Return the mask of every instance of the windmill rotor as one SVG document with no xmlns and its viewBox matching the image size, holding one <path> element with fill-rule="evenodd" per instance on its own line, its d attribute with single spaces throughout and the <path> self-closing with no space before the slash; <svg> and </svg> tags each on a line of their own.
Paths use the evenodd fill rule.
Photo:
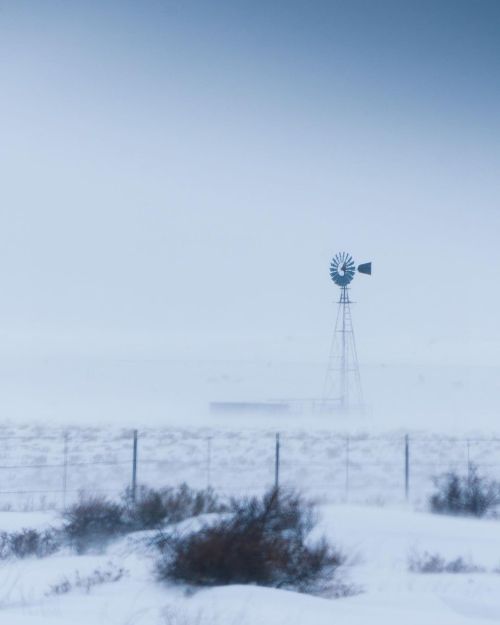
<svg viewBox="0 0 500 625">
<path fill-rule="evenodd" d="M 330 274 L 331 278 L 338 286 L 345 287 L 352 281 L 356 270 L 354 262 L 351 255 L 345 252 L 337 253 L 332 260 L 330 266 Z"/>
<path fill-rule="evenodd" d="M 341 287 L 347 287 L 353 279 L 357 270 L 360 273 L 368 275 L 372 275 L 372 263 L 370 262 L 361 264 L 356 267 L 355 263 L 351 255 L 345 252 L 338 252 L 333 258 L 330 264 L 330 276 L 334 283 Z"/>
</svg>

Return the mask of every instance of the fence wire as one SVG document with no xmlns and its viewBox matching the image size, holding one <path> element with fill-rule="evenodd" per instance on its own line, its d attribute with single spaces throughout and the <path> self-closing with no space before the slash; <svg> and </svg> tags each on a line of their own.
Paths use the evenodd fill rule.
<svg viewBox="0 0 500 625">
<path fill-rule="evenodd" d="M 82 493 L 104 495 L 114 499 L 136 483 L 158 488 L 177 485 L 184 482 L 194 488 L 211 488 L 223 497 L 259 494 L 274 485 L 278 478 L 281 485 L 297 489 L 309 497 L 328 502 L 348 501 L 355 503 L 395 503 L 409 501 L 414 504 L 424 504 L 432 490 L 434 477 L 447 471 L 468 472 L 474 464 L 481 473 L 500 480 L 500 438 L 399 435 L 375 436 L 363 435 L 347 436 L 329 432 L 282 432 L 279 436 L 279 458 L 275 431 L 194 431 L 173 429 L 145 429 L 138 432 L 135 455 L 132 430 L 112 432 L 91 428 L 69 430 L 48 434 L 41 432 L 20 435 L 4 433 L 0 437 L 0 509 L 16 509 L 35 510 L 64 508 Z"/>
</svg>

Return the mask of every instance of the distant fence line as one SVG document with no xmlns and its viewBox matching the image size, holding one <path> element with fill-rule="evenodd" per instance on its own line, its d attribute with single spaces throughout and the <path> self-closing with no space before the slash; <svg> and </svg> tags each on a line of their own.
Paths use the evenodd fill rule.
<svg viewBox="0 0 500 625">
<path fill-rule="evenodd" d="M 324 432 L 210 431 L 197 433 L 187 430 L 167 430 L 123 431 L 112 436 L 104 430 L 77 430 L 48 435 L 0 435 L 0 509 L 63 509 L 82 492 L 116 497 L 128 487 L 133 497 L 140 483 L 152 487 L 172 486 L 185 482 L 196 488 L 210 487 L 223 496 L 259 493 L 275 484 L 297 488 L 306 495 L 326 501 L 343 501 L 381 503 L 410 501 L 417 504 L 425 502 L 432 487 L 432 476 L 451 470 L 470 472 L 473 465 L 494 477 L 500 477 L 500 438 L 430 436 L 413 434 L 383 435 L 347 435 Z"/>
</svg>

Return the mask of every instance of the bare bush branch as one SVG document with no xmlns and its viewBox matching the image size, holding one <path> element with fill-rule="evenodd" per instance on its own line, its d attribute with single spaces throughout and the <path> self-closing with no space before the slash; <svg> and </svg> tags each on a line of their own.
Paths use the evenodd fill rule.
<svg viewBox="0 0 500 625">
<path fill-rule="evenodd" d="M 261 498 L 251 498 L 233 502 L 233 513 L 220 518 L 216 523 L 206 524 L 199 530 L 179 535 L 162 533 L 158 536 L 157 545 L 161 553 L 157 569 L 160 578 L 190 583 L 196 585 L 210 585 L 240 583 L 256 583 L 261 585 L 309 590 L 331 579 L 334 573 L 343 562 L 345 558 L 322 539 L 311 545 L 306 539 L 314 525 L 313 506 L 295 493 L 273 489 Z"/>
</svg>

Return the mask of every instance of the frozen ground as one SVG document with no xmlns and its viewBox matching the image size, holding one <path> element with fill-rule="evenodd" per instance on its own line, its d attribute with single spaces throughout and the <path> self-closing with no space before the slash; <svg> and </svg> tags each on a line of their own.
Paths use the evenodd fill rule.
<svg viewBox="0 0 500 625">
<path fill-rule="evenodd" d="M 181 590 L 154 582 L 151 555 L 132 537 L 112 544 L 104 554 L 91 556 L 57 555 L 45 559 L 2 563 L 0 567 L 0 622 L 12 625 L 162 625 L 330 625 L 380 625 L 421 625 L 425 623 L 440 625 L 462 625 L 500 621 L 500 573 L 494 572 L 500 564 L 499 522 L 491 521 L 447 518 L 390 507 L 383 508 L 349 505 L 327 505 L 321 507 L 322 519 L 317 531 L 324 533 L 351 556 L 351 563 L 344 572 L 351 583 L 362 587 L 363 592 L 356 596 L 340 599 L 319 598 L 286 591 L 251 587 L 231 586 L 199 591 L 192 596 Z M 408 555 L 415 550 L 436 552 L 448 558 L 462 556 L 485 568 L 486 572 L 470 574 L 421 574 L 407 572 Z M 47 596 L 48 589 L 65 577 L 73 579 L 77 570 L 82 577 L 98 568 L 105 569 L 110 567 L 127 569 L 128 573 L 119 581 L 98 586 L 88 592 L 77 590 L 58 596 Z M 54 520 L 53 516 L 2 512 L 0 516 L 0 528 L 48 523 Z"/>
</svg>

